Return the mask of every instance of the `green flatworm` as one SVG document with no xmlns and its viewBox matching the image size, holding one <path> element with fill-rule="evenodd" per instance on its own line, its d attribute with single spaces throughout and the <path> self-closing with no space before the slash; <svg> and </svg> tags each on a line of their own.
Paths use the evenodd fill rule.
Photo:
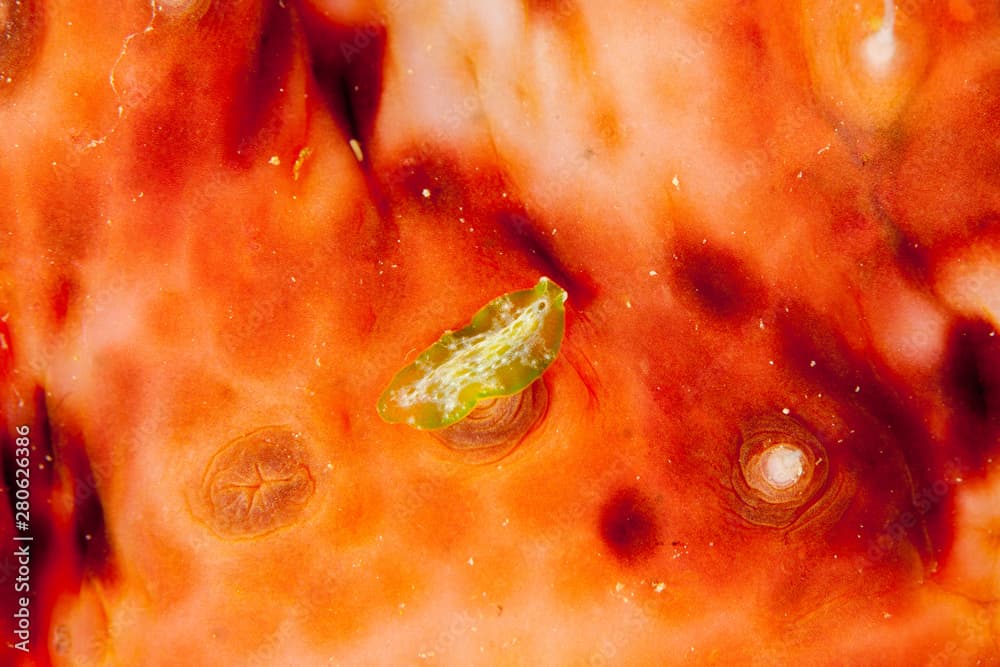
<svg viewBox="0 0 1000 667">
<path fill-rule="evenodd" d="M 377 411 L 386 422 L 405 423 L 419 429 L 439 429 L 461 420 L 483 399 L 516 394 L 541 376 L 558 354 L 564 333 L 566 291 L 547 278 L 542 276 L 534 288 L 508 293 L 493 300 L 475 314 L 468 325 L 457 331 L 444 333 L 439 340 L 421 353 L 414 362 L 397 373 L 379 398 Z"/>
</svg>

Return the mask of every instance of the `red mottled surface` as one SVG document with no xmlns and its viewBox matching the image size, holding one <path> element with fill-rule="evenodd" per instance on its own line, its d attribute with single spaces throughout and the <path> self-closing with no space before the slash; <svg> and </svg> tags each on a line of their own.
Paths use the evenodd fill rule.
<svg viewBox="0 0 1000 667">
<path fill-rule="evenodd" d="M 163 3 L 0 0 L 0 422 L 4 501 L 0 506 L 0 599 L 5 665 L 1000 665 L 1000 64 L 1000 9 L 995 2 L 906 0 L 886 16 L 882 2 L 413 2 L 168 0 Z M 430 434 L 380 421 L 374 406 L 383 387 L 415 354 L 498 295 L 534 285 L 545 274 L 569 292 L 563 349 L 544 378 L 548 407 L 514 451 L 488 464 Z M 793 485 L 760 473 L 777 444 L 801 457 L 780 460 Z"/>
</svg>

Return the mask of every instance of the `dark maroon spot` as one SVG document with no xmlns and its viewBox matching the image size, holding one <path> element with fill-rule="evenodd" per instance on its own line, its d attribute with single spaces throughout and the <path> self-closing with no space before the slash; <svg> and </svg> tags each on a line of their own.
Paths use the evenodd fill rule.
<svg viewBox="0 0 1000 667">
<path fill-rule="evenodd" d="M 1000 344 L 991 325 L 985 321 L 965 320 L 955 326 L 951 333 L 948 344 L 948 357 L 945 367 L 945 386 L 954 399 L 958 408 L 977 421 L 995 421 L 998 415 L 998 398 L 1000 394 Z"/>
<path fill-rule="evenodd" d="M 1000 337 L 989 323 L 981 320 L 962 320 L 954 326 L 948 338 L 946 359 L 943 368 L 943 388 L 954 413 L 954 430 L 957 439 L 966 445 L 966 453 L 971 467 L 982 468 L 986 457 L 996 450 L 997 437 L 1000 433 Z"/>
<path fill-rule="evenodd" d="M 614 494 L 601 511 L 599 525 L 601 537 L 612 553 L 623 562 L 630 563 L 646 559 L 652 556 L 661 543 L 659 539 L 656 516 L 651 502 L 635 489 L 624 489 Z"/>
<path fill-rule="evenodd" d="M 696 304 L 709 313 L 722 318 L 744 317 L 751 312 L 760 312 L 765 296 L 759 280 L 743 262 L 727 251 L 704 243 L 698 242 L 680 245 L 675 251 L 676 259 L 675 280 L 682 292 L 688 294 Z"/>
</svg>

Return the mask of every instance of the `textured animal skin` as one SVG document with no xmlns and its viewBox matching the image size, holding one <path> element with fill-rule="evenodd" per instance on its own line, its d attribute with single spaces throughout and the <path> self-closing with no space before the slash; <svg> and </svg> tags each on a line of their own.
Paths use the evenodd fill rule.
<svg viewBox="0 0 1000 667">
<path fill-rule="evenodd" d="M 991 0 L 806 1 L 419 0 L 0 0 L 0 487 L 0 594 L 3 664 L 43 666 L 392 665 L 929 665 L 1000 665 L 1000 98 L 1000 5 Z M 518 395 L 483 398 L 461 422 L 432 431 L 383 419 L 376 405 L 396 374 L 498 297 L 538 285 L 542 276 L 566 291 L 562 345 L 543 374 Z"/>
</svg>

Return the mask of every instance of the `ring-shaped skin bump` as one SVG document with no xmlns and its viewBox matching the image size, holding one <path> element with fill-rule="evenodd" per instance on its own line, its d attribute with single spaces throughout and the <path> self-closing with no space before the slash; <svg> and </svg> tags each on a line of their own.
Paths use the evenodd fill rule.
<svg viewBox="0 0 1000 667">
<path fill-rule="evenodd" d="M 44 25 L 44 9 L 37 0 L 0 0 L 0 97 L 9 92 L 23 81 L 28 78 L 31 65 L 40 50 Z"/>
<path fill-rule="evenodd" d="M 731 482 L 737 499 L 735 505 L 739 514 L 752 524 L 779 528 L 791 525 L 818 499 L 829 478 L 829 461 L 822 445 L 809 431 L 792 418 L 781 415 L 767 415 L 756 418 L 742 427 L 738 458 L 731 470 Z"/>
<path fill-rule="evenodd" d="M 465 463 L 492 463 L 510 454 L 543 417 L 548 407 L 548 391 L 544 381 L 541 377 L 523 390 L 513 395 L 493 398 L 480 401 L 473 410 L 460 421 L 447 427 L 430 432 L 450 449 L 460 453 Z"/>
<path fill-rule="evenodd" d="M 297 522 L 314 493 L 315 485 L 307 463 L 308 453 L 301 434 L 281 426 L 267 426 L 242 436 L 225 445 L 211 460 L 204 474 L 201 487 L 201 499 L 207 511 L 207 524 L 218 536 L 230 539 L 256 538 Z"/>
<path fill-rule="evenodd" d="M 759 497 L 768 503 L 783 503 L 790 499 L 802 496 L 802 481 L 812 475 L 814 466 L 800 446 L 793 442 L 785 442 L 780 438 L 753 452 L 745 462 L 741 462 L 743 475 L 749 486 L 758 492 Z"/>
</svg>

